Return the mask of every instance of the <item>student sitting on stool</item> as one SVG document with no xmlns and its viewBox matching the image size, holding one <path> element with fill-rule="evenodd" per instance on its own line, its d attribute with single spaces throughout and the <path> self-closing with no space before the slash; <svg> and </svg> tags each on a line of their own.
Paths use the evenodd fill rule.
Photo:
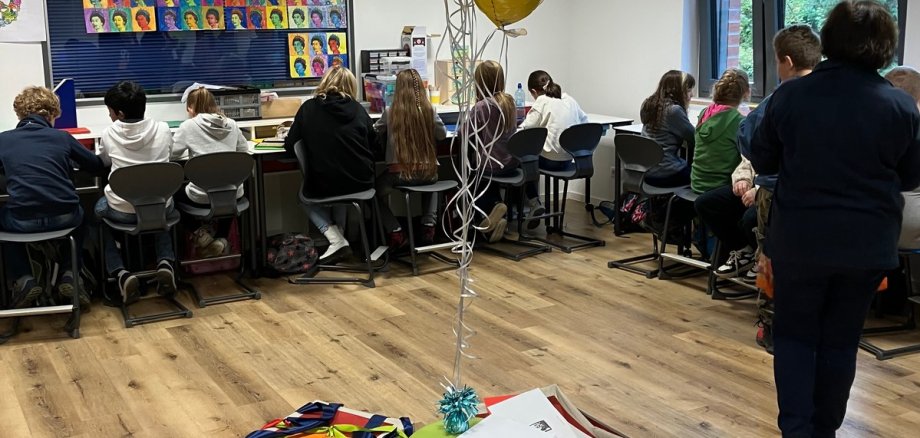
<svg viewBox="0 0 920 438">
<path fill-rule="evenodd" d="M 73 161 L 84 171 L 100 173 L 104 170 L 103 162 L 68 133 L 51 128 L 61 113 L 59 99 L 52 91 L 42 87 L 28 87 L 14 99 L 13 108 L 20 121 L 15 129 L 0 133 L 0 164 L 7 179 L 6 188 L 10 198 L 0 210 L 0 229 L 16 233 L 35 233 L 76 227 L 74 234 L 80 258 L 82 251 L 82 229 L 83 211 L 71 177 Z M 32 274 L 29 259 L 24 244 L 3 244 L 4 259 L 9 269 L 9 278 L 14 278 L 12 308 L 28 307 L 41 295 L 42 289 Z M 64 256 L 61 261 L 62 268 L 56 282 L 58 294 L 72 298 L 76 279 L 70 256 Z M 79 298 L 84 305 L 89 305 L 89 294 L 84 291 Z"/>
<path fill-rule="evenodd" d="M 223 115 L 212 93 L 202 86 L 190 93 L 186 105 L 189 119 L 183 122 L 175 133 L 171 154 L 173 160 L 184 158 L 187 152 L 189 159 L 202 155 L 219 152 L 248 152 L 248 143 L 234 120 Z M 215 238 L 212 232 L 206 227 L 199 227 L 195 233 L 195 242 L 199 255 L 206 258 L 220 255 L 229 250 L 229 244 L 225 238 Z M 206 209 L 210 208 L 210 201 L 207 193 L 193 183 L 188 183 L 175 197 L 181 203 L 190 204 Z M 243 197 L 245 189 L 241 185 L 237 191 L 237 198 Z"/>
<path fill-rule="evenodd" d="M 168 124 L 145 118 L 146 95 L 142 87 L 134 82 L 122 81 L 108 90 L 104 98 L 113 124 L 104 131 L 97 147 L 97 154 L 113 173 L 120 168 L 152 162 L 168 162 L 173 140 Z M 140 281 L 125 268 L 120 252 L 108 227 L 102 226 L 103 233 L 108 233 L 104 247 L 106 271 L 117 280 L 124 302 L 130 304 L 140 297 Z M 157 277 L 160 295 L 173 295 L 177 292 L 173 264 L 176 260 L 170 233 L 165 231 L 154 234 L 157 260 Z M 104 197 L 100 198 L 95 207 L 96 215 L 113 221 L 132 224 L 138 221 L 133 206 L 119 196 L 107 184 Z M 174 211 L 174 203 L 169 199 L 167 203 L 167 215 Z"/>
<path fill-rule="evenodd" d="M 377 194 L 383 224 L 389 235 L 388 243 L 391 248 L 400 248 L 409 241 L 389 206 L 388 198 L 396 185 L 424 185 L 438 181 L 438 167 L 436 142 L 445 139 L 447 134 L 444 124 L 428 100 L 419 73 L 412 68 L 401 72 L 397 75 L 395 93 L 392 104 L 374 125 L 378 135 L 387 138 L 385 157 L 388 169 L 376 179 Z M 422 230 L 421 242 L 424 246 L 434 242 L 438 198 L 436 194 L 427 193 L 422 196 L 425 210 L 421 220 Z"/>
<path fill-rule="evenodd" d="M 546 71 L 539 70 L 531 73 L 528 79 L 528 88 L 535 99 L 534 103 L 521 125 L 522 129 L 541 127 L 547 128 L 547 136 L 542 153 L 539 159 L 539 167 L 544 170 L 556 172 L 574 170 L 575 166 L 572 156 L 563 149 L 559 140 L 562 133 L 571 126 L 588 122 L 587 116 L 575 100 L 568 95 L 563 93 L 560 85 L 554 82 L 550 75 Z M 526 222 L 528 230 L 538 228 L 540 221 L 531 219 L 545 214 L 545 210 L 540 201 L 537 181 L 524 186 L 526 200 L 530 209 Z"/>
</svg>

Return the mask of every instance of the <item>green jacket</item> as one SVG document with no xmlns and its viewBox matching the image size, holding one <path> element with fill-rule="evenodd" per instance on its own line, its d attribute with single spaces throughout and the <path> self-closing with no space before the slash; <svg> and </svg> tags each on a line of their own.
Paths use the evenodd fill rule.
<svg viewBox="0 0 920 438">
<path fill-rule="evenodd" d="M 691 187 L 694 192 L 701 193 L 723 186 L 732 184 L 732 174 L 742 159 L 737 146 L 737 135 L 740 124 L 744 117 L 735 109 L 729 109 L 714 115 L 698 126 L 695 136 L 695 146 L 691 171 Z"/>
</svg>

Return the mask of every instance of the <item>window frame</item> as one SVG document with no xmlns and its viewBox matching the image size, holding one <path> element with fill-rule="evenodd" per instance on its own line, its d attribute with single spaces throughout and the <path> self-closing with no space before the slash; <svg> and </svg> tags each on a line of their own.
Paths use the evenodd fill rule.
<svg viewBox="0 0 920 438">
<path fill-rule="evenodd" d="M 776 62 L 772 42 L 776 34 L 785 25 L 785 0 L 752 0 L 753 50 L 754 73 L 752 77 L 752 101 L 758 101 L 772 93 L 780 82 L 776 70 Z M 699 97 L 708 97 L 712 91 L 712 87 L 725 67 L 724 55 L 725 47 L 719 39 L 719 4 L 728 0 L 698 0 L 698 17 L 700 33 L 698 83 Z M 907 0 L 898 0 L 898 14 L 899 44 L 896 55 L 898 65 L 903 65 L 904 52 L 906 36 Z M 821 29 L 815 29 L 819 34 Z"/>
</svg>

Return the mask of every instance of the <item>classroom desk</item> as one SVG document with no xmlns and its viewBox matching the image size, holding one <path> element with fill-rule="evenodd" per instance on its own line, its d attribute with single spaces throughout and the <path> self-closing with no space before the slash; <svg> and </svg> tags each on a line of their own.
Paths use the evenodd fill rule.
<svg viewBox="0 0 920 438">
<path fill-rule="evenodd" d="M 614 227 L 614 233 L 616 237 L 625 234 L 622 223 L 622 217 L 620 213 L 620 209 L 622 192 L 622 171 L 623 173 L 622 163 L 618 155 L 615 155 L 614 165 L 615 169 L 614 174 L 614 202 L 615 206 Z M 617 134 L 621 133 L 625 134 L 642 135 L 643 124 L 633 124 L 614 128 Z"/>
</svg>

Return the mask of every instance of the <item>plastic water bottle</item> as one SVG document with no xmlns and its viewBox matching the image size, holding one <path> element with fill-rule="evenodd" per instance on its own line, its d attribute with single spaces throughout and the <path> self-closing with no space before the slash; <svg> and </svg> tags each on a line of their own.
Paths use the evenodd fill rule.
<svg viewBox="0 0 920 438">
<path fill-rule="evenodd" d="M 514 99 L 516 107 L 521 108 L 525 107 L 525 96 L 522 84 L 518 82 L 517 89 L 514 95 Z"/>
</svg>

